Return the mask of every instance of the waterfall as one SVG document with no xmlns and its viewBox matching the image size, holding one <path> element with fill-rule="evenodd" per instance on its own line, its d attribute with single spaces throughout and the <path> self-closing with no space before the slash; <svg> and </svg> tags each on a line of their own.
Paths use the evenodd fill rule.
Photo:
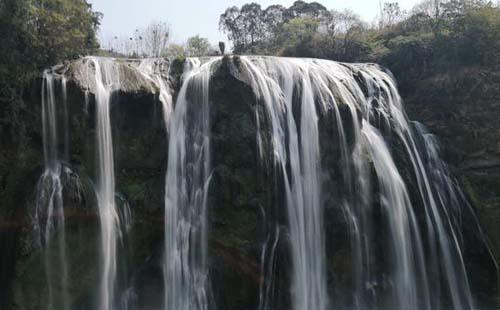
<svg viewBox="0 0 500 310">
<path fill-rule="evenodd" d="M 238 306 L 263 310 L 285 309 L 302 310 L 353 309 L 464 310 L 479 307 L 472 290 L 468 257 L 471 242 L 480 241 L 476 251 L 490 251 L 473 207 L 441 156 L 438 140 L 421 125 L 408 120 L 392 74 L 375 64 L 347 64 L 324 60 L 251 56 L 219 58 L 187 58 L 178 84 L 177 67 L 164 59 L 119 60 L 92 56 L 44 72 L 41 99 L 44 170 L 37 183 L 33 219 L 47 284 L 43 301 L 49 310 L 93 307 L 100 310 L 134 309 L 163 306 L 165 310 L 212 310 Z M 83 147 L 74 155 L 68 145 L 87 139 L 70 129 L 89 127 L 89 111 L 95 112 L 96 194 L 100 225 L 99 284 L 84 291 L 70 280 L 79 272 L 69 260 L 74 231 L 72 221 L 65 222 L 65 209 L 80 204 L 93 205 L 94 198 L 79 193 L 80 182 L 71 169 L 84 173 L 89 148 Z M 114 143 L 130 140 L 130 145 L 121 145 L 116 184 L 112 128 L 112 104 L 116 104 L 115 127 L 134 125 Z M 234 227 L 231 215 L 239 225 L 248 217 L 265 222 L 262 230 L 257 222 L 245 225 L 226 240 L 224 234 Z M 151 150 L 153 162 L 128 163 L 122 158 Z M 131 125 L 129 111 L 160 121 L 151 125 L 141 120 Z M 157 137 L 163 138 L 164 124 L 168 147 L 166 167 Z M 69 105 L 78 86 L 82 89 L 81 109 Z M 157 106 L 144 103 L 152 98 L 162 104 L 163 123 L 156 117 Z M 245 279 L 250 283 L 235 283 L 236 297 L 225 291 L 236 279 Z M 217 154 L 249 148 L 241 162 L 238 154 Z M 240 107 L 251 115 L 226 116 Z M 224 139 L 241 133 L 227 130 L 242 125 L 242 135 Z M 223 205 L 235 196 L 235 207 Z M 146 211 L 133 205 L 136 201 L 147 206 Z M 154 137 L 135 136 L 136 130 Z M 124 100 L 112 101 L 113 97 L 123 95 Z M 98 293 L 96 306 L 90 297 Z M 163 211 L 163 220 L 153 221 Z M 69 203 L 73 195 L 77 204 Z"/>
<path fill-rule="evenodd" d="M 284 178 L 286 201 L 290 231 L 290 237 L 292 257 L 292 282 L 291 287 L 293 308 L 299 310 L 316 309 L 320 310 L 328 308 L 328 300 L 326 286 L 326 274 L 322 209 L 320 204 L 321 196 L 321 190 L 319 174 L 321 167 L 319 159 L 319 142 L 316 106 L 314 92 L 307 66 L 296 60 L 283 60 L 269 61 L 271 59 L 242 57 L 242 64 L 251 76 L 252 86 L 259 99 L 263 101 L 271 120 L 272 128 L 272 139 L 275 159 L 280 168 Z M 298 124 L 293 114 L 293 101 L 294 93 L 297 89 L 301 93 L 300 104 L 300 119 Z M 290 169 L 286 169 L 289 163 Z"/>
<path fill-rule="evenodd" d="M 397 305 L 401 306 L 405 305 L 406 309 L 414 309 L 429 308 L 427 280 L 423 280 L 424 297 L 420 306 L 416 280 L 417 275 L 425 275 L 423 251 L 418 228 L 406 186 L 395 164 L 388 148 L 378 130 L 363 121 L 362 131 L 365 139 L 364 143 L 368 146 L 380 187 L 381 203 L 388 220 L 392 245 L 390 249 L 394 251 L 392 260 L 394 264 L 394 281 L 398 285 L 394 287 L 396 291 Z"/>
<path fill-rule="evenodd" d="M 120 220 L 117 209 L 115 199 L 115 183 L 114 168 L 113 147 L 110 116 L 110 108 L 112 91 L 120 85 L 120 74 L 117 64 L 111 59 L 96 58 L 92 57 L 87 59 L 89 65 L 93 66 L 95 86 L 96 118 L 97 120 L 96 130 L 97 158 L 97 176 L 98 180 L 97 185 L 97 197 L 98 201 L 101 230 L 101 245 L 102 265 L 99 301 L 99 310 L 111 310 L 115 309 L 115 292 L 117 265 L 117 241 L 120 231 Z"/>
<path fill-rule="evenodd" d="M 403 110 L 401 101 L 394 82 L 390 76 L 384 72 L 373 67 L 359 67 L 367 83 L 373 87 L 370 95 L 375 97 L 381 105 L 378 111 L 378 119 L 374 116 L 372 121 L 384 122 L 393 130 L 400 141 L 409 159 L 414 172 L 415 182 L 424 208 L 425 220 L 421 229 L 422 235 L 426 240 L 425 248 L 430 249 L 430 257 L 427 262 L 427 268 L 424 272 L 411 275 L 411 279 L 414 283 L 408 289 L 421 296 L 420 302 L 408 303 L 400 293 L 398 305 L 404 305 L 410 309 L 427 309 L 441 307 L 442 294 L 447 294 L 454 309 L 470 309 L 474 307 L 462 254 L 461 246 L 457 237 L 458 226 L 451 224 L 453 218 L 459 216 L 460 210 L 454 210 L 451 202 L 440 198 L 440 190 L 436 191 L 432 190 L 433 184 L 439 183 L 439 179 L 429 174 L 433 167 L 427 167 L 423 160 L 423 153 L 428 150 L 429 145 L 418 145 L 415 140 L 421 137 L 418 132 L 413 131 Z M 420 258 L 425 256 L 417 242 L 412 242 L 412 247 L 415 252 L 415 259 L 420 268 L 424 268 Z M 463 203 L 461 208 L 468 208 Z"/>
<path fill-rule="evenodd" d="M 421 152 L 426 150 L 425 146 L 418 146 L 414 140 L 420 136 L 413 132 L 405 114 L 394 82 L 391 76 L 375 66 L 365 65 L 349 65 L 350 74 L 340 76 L 340 82 L 348 91 L 341 101 L 354 103 L 349 97 L 355 98 L 356 109 L 350 109 L 353 119 L 359 118 L 359 112 L 364 121 L 360 124 L 355 122 L 354 133 L 362 132 L 363 139 L 356 138 L 355 150 L 366 150 L 373 163 L 378 180 L 378 184 L 371 185 L 379 188 L 380 202 L 384 219 L 389 225 L 390 237 L 388 241 L 389 276 L 388 283 L 393 289 L 393 299 L 388 305 L 393 308 L 418 309 L 434 309 L 444 307 L 440 287 L 442 283 L 454 309 L 472 309 L 473 304 L 461 250 L 456 238 L 456 228 L 448 223 L 451 218 L 452 206 L 444 201 L 438 203 L 436 192 L 431 189 L 431 185 L 435 180 L 429 176 L 422 160 Z M 374 211 L 367 209 L 366 200 L 358 207 L 349 206 L 356 228 L 350 233 L 365 246 L 356 251 L 358 265 L 355 267 L 361 275 L 366 274 L 358 284 L 367 283 L 381 287 L 380 278 L 371 278 L 372 274 L 368 270 L 376 251 L 369 243 L 374 224 L 366 215 Z M 413 169 L 412 185 L 418 193 L 420 201 L 411 201 L 404 182 L 401 177 L 401 167 L 396 167 L 394 155 L 389 152 L 387 146 L 389 142 L 402 148 L 405 157 L 411 164 L 409 168 Z M 363 289 L 358 287 L 356 299 L 360 304 L 370 306 L 374 301 L 367 298 L 369 292 L 362 293 Z M 353 152 L 352 159 L 354 167 L 366 170 L 366 159 Z M 418 204 L 423 204 L 424 221 L 417 222 L 415 212 L 423 213 Z M 357 184 L 357 188 L 362 190 L 366 182 L 358 179 L 350 181 Z M 357 78 L 365 82 L 366 90 L 362 90 Z M 360 173 L 358 169 L 359 175 L 368 175 L 367 171 Z M 383 136 L 378 130 L 385 132 Z M 369 192 L 362 195 L 370 196 Z"/>
<path fill-rule="evenodd" d="M 45 165 L 44 171 L 37 184 L 35 206 L 35 224 L 38 229 L 39 237 L 44 253 L 43 258 L 47 281 L 48 298 L 47 309 L 69 309 L 68 286 L 68 271 L 66 251 L 65 224 L 62 190 L 63 190 L 62 179 L 65 168 L 59 160 L 58 149 L 58 124 L 55 89 L 54 81 L 56 77 L 48 70 L 44 72 L 41 99 L 42 97 L 42 125 Z M 66 105 L 66 85 L 63 78 L 61 82 L 63 97 L 63 104 Z M 54 285 L 61 287 L 60 296 L 55 298 Z M 54 234 L 56 234 L 55 245 L 52 239 Z M 50 254 L 54 248 L 55 255 Z M 64 114 L 65 122 L 68 114 Z"/>
<path fill-rule="evenodd" d="M 215 60 L 211 60 L 204 64 L 198 59 L 187 59 L 183 79 L 183 83 L 177 99 L 174 111 L 170 118 L 168 163 L 166 175 L 165 204 L 165 261 L 164 265 L 165 309 L 170 310 L 207 310 L 209 305 L 209 285 L 207 259 L 207 197 L 211 174 L 210 167 L 210 136 L 209 103 L 208 92 L 212 66 Z"/>
<path fill-rule="evenodd" d="M 430 176 L 428 171 L 436 170 L 423 164 L 421 151 L 430 149 L 430 145 L 417 145 L 415 141 L 421 134 L 413 131 L 404 112 L 395 84 L 391 76 L 374 65 L 344 64 L 321 60 L 303 59 L 286 59 L 270 57 L 241 57 L 241 65 L 258 99 L 264 106 L 271 125 L 271 140 L 274 159 L 283 176 L 290 234 L 292 265 L 291 295 L 293 309 L 326 309 L 332 303 L 326 286 L 325 245 L 322 198 L 322 190 L 319 174 L 321 170 L 320 147 L 328 141 L 318 141 L 318 115 L 331 115 L 336 124 L 336 134 L 331 138 L 339 144 L 337 179 L 341 179 L 342 192 L 336 203 L 340 206 L 350 227 L 353 283 L 351 307 L 370 308 L 381 302 L 379 295 L 390 287 L 389 300 L 384 301 L 387 307 L 398 309 L 434 309 L 442 307 L 443 294 L 447 295 L 454 309 L 471 309 L 473 304 L 456 225 L 451 221 L 459 216 L 461 205 L 454 206 L 441 196 L 443 184 L 457 188 L 450 179 L 435 185 L 437 176 Z M 401 145 L 406 159 L 410 162 L 413 180 L 403 179 L 392 150 L 395 144 Z M 379 190 L 382 222 L 387 223 L 387 228 L 375 227 L 373 202 L 375 189 Z M 374 243 L 385 242 L 387 252 L 380 258 Z M 374 240 L 373 233 L 387 229 L 388 239 Z M 416 189 L 418 202 L 408 193 L 407 184 L 409 180 Z M 259 152 L 262 153 L 262 132 L 257 118 Z M 261 310 L 267 303 L 265 293 L 268 289 L 261 289 Z M 379 181 L 373 184 L 370 176 L 370 164 Z M 422 214 L 419 204 L 423 205 L 425 222 L 418 219 L 416 213 Z M 376 266 L 385 270 L 385 275 L 375 273 Z"/>
<path fill-rule="evenodd" d="M 167 130 L 168 130 L 170 117 L 172 113 L 173 108 L 171 90 L 167 83 L 170 67 L 170 62 L 159 61 L 158 59 L 143 59 L 140 63 L 137 69 L 149 80 L 159 89 L 159 99 L 162 104 L 163 110 L 164 115 L 163 116 Z"/>
<path fill-rule="evenodd" d="M 449 290 L 455 290 L 450 292 L 452 296 L 455 309 L 464 309 L 475 306 L 470 291 L 470 286 L 467 275 L 462 250 L 462 246 L 464 237 L 460 229 L 461 222 L 466 218 L 471 219 L 473 231 L 478 234 L 479 240 L 485 244 L 488 244 L 480 225 L 474 209 L 468 201 L 457 181 L 452 175 L 447 165 L 441 158 L 441 153 L 439 144 L 436 137 L 428 132 L 422 124 L 414 122 L 413 127 L 416 134 L 416 143 L 422 151 L 421 154 L 421 162 L 429 179 L 430 185 L 430 190 L 435 197 L 434 200 L 439 212 L 437 215 L 443 217 L 443 232 L 451 237 L 444 249 L 441 244 L 440 252 L 445 256 L 447 264 L 439 261 L 439 257 L 433 257 L 433 265 L 442 264 L 445 270 L 447 279 L 450 285 Z M 468 294 L 460 295 L 455 292 L 465 291 Z M 486 248 L 492 258 L 493 254 L 487 245 Z"/>
</svg>

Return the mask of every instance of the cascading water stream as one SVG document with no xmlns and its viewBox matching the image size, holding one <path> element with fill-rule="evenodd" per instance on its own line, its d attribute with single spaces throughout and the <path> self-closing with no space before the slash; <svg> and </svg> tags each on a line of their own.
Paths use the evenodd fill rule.
<svg viewBox="0 0 500 310">
<path fill-rule="evenodd" d="M 342 208 L 350 227 L 351 247 L 353 263 L 353 294 L 351 303 L 353 307 L 370 308 L 379 303 L 378 292 L 385 286 L 391 287 L 390 299 L 383 304 L 393 309 L 439 309 L 442 305 L 441 284 L 454 309 L 471 309 L 473 303 L 455 225 L 451 224 L 454 210 L 449 210 L 450 200 L 444 201 L 433 184 L 435 177 L 429 177 L 419 148 L 426 149 L 430 146 L 417 146 L 392 78 L 374 65 L 350 65 L 321 60 L 254 57 L 241 57 L 242 66 L 258 99 L 265 106 L 271 125 L 271 138 L 276 164 L 283 174 L 289 223 L 292 260 L 292 308 L 297 309 L 325 309 L 329 305 L 326 286 L 324 240 L 320 184 L 317 173 L 320 168 L 317 122 L 317 111 L 326 114 L 331 113 L 337 124 L 337 136 L 333 138 L 339 142 L 339 176 L 345 189 L 337 202 Z M 424 205 L 425 222 L 418 221 L 416 214 L 419 202 L 411 201 L 405 182 L 386 143 L 386 138 L 378 130 L 392 133 L 410 161 L 420 202 Z M 379 191 L 383 220 L 388 223 L 388 232 L 386 262 L 380 261 L 371 242 L 381 242 L 372 238 L 376 224 L 373 219 L 373 191 L 376 187 Z M 384 280 L 370 270 L 378 264 L 386 267 L 388 278 Z M 371 184 L 368 158 L 370 158 L 379 182 Z M 261 289 L 261 310 L 267 303 L 263 294 L 269 289 Z M 259 150 L 262 154 L 260 125 L 257 117 Z M 338 108 L 343 106 L 350 117 L 348 123 Z M 424 250 L 431 249 L 430 257 Z M 350 132 L 349 143 L 345 133 Z"/>
<path fill-rule="evenodd" d="M 316 309 L 321 310 L 327 308 L 328 304 L 326 285 L 326 274 L 322 212 L 320 202 L 321 198 L 319 148 L 319 142 L 317 116 L 314 93 L 308 69 L 305 63 L 292 59 L 288 60 L 280 59 L 273 61 L 263 58 L 255 58 L 241 57 L 242 63 L 251 77 L 252 86 L 257 95 L 264 103 L 272 123 L 272 140 L 276 164 L 279 166 L 284 177 L 286 201 L 290 231 L 290 237 L 292 257 L 292 302 L 293 308 L 299 310 Z M 300 117 L 298 123 L 293 114 L 293 100 L 295 90 L 300 92 Z M 290 164 L 290 173 L 286 165 Z"/>
<path fill-rule="evenodd" d="M 418 288 L 415 279 L 417 275 L 425 275 L 425 269 L 422 244 L 419 236 L 420 234 L 406 186 L 394 162 L 387 146 L 383 138 L 374 127 L 364 121 L 362 128 L 365 143 L 368 147 L 379 182 L 381 195 L 381 205 L 387 215 L 390 228 L 392 251 L 395 277 L 394 281 L 399 285 L 395 287 L 397 306 L 405 305 L 406 309 L 413 309 L 430 308 L 428 287 L 424 287 L 424 297 L 419 304 Z"/>
<path fill-rule="evenodd" d="M 258 292 L 247 293 L 259 310 L 289 309 L 300 310 L 354 309 L 447 309 L 462 310 L 475 308 L 465 257 L 469 240 L 479 240 L 487 246 L 474 210 L 440 156 L 438 143 L 422 126 L 408 121 L 393 78 L 377 65 L 345 64 L 322 60 L 248 56 L 230 58 L 187 59 L 174 106 L 175 75 L 170 76 L 170 61 L 161 59 L 124 60 L 96 57 L 85 57 L 74 67 L 61 67 L 45 72 L 42 88 L 42 110 L 45 168 L 36 189 L 35 221 L 47 280 L 47 310 L 82 308 L 69 284 L 69 268 L 76 274 L 66 252 L 66 234 L 73 233 L 69 221 L 65 224 L 63 201 L 84 197 L 71 193 L 70 178 L 70 127 L 73 123 L 84 124 L 95 101 L 97 171 L 96 192 L 100 224 L 100 262 L 97 310 L 139 309 L 150 295 L 140 295 L 152 285 L 156 300 L 150 302 L 157 309 L 163 301 L 165 310 L 199 310 L 226 309 L 225 303 L 237 302 L 226 296 L 227 283 L 217 281 L 234 281 L 224 265 L 240 258 L 249 260 L 236 265 L 252 279 L 237 289 L 258 288 Z M 168 160 L 165 173 L 164 212 L 164 231 L 131 225 L 132 214 L 127 202 L 136 184 L 126 184 L 122 194 L 116 192 L 111 116 L 112 97 L 130 92 L 135 94 L 125 99 L 140 101 L 117 106 L 116 127 L 128 122 L 128 109 L 144 109 L 144 115 L 156 114 L 156 106 L 136 105 L 152 95 L 161 102 L 168 141 Z M 255 167 L 272 167 L 272 172 L 256 173 L 255 179 L 270 177 L 271 189 L 255 187 L 255 195 L 246 188 L 235 205 L 245 205 L 229 211 L 248 215 L 260 208 L 267 236 L 252 236 L 258 224 L 242 227 L 226 245 L 217 238 L 235 223 L 214 220 L 213 251 L 209 250 L 209 192 L 220 190 L 230 198 L 245 182 L 218 179 L 226 176 L 226 162 L 210 155 L 220 150 L 220 128 L 210 123 L 214 120 L 222 122 L 223 127 L 241 121 L 244 141 L 228 139 L 236 148 L 256 142 Z M 223 105 L 239 95 L 252 97 L 256 98 L 254 124 L 239 116 L 232 119 L 211 118 L 212 113 L 233 111 Z M 87 113 L 82 120 L 68 104 L 67 81 L 83 89 Z M 119 187 L 123 179 L 144 180 L 159 185 L 157 169 L 145 178 L 128 169 L 123 169 L 120 151 Z M 158 241 L 164 235 L 164 244 L 154 244 L 152 253 L 133 258 L 127 247 L 140 245 L 141 252 L 149 249 L 142 242 L 152 233 Z M 249 84 L 212 104 L 208 98 L 225 91 L 224 70 L 228 70 L 231 85 Z M 139 269 L 129 269 L 128 262 L 142 259 Z M 157 277 L 159 264 L 163 269 L 163 287 Z M 131 141 L 130 150 L 135 152 L 141 141 Z M 210 266 L 209 254 L 222 260 Z M 123 239 L 122 233 L 130 231 L 131 238 Z M 210 278 L 209 269 L 217 271 L 216 277 Z M 162 135 L 155 125 L 150 132 Z M 217 182 L 211 185 L 213 168 Z M 210 200 L 220 202 L 216 193 Z M 149 189 L 137 195 L 149 195 Z M 211 141 L 211 130 L 217 138 Z M 93 301 L 84 301 L 85 308 Z M 475 234 L 472 238 L 462 232 Z M 233 150 L 231 145 L 223 151 Z"/>
<path fill-rule="evenodd" d="M 143 59 L 140 63 L 137 69 L 144 75 L 144 77 L 153 82 L 153 84 L 157 86 L 159 90 L 159 99 L 162 104 L 164 116 L 163 117 L 167 129 L 168 131 L 170 118 L 173 108 L 171 90 L 167 83 L 168 76 L 170 68 L 169 63 L 167 67 L 165 62 L 162 62 L 157 59 Z"/>
<path fill-rule="evenodd" d="M 169 152 L 166 176 L 165 205 L 165 262 L 163 267 L 165 291 L 165 310 L 207 310 L 209 306 L 209 285 L 207 259 L 207 195 L 211 176 L 210 167 L 210 150 L 209 89 L 209 81 L 213 64 L 216 60 L 211 60 L 204 64 L 198 59 L 188 59 L 186 63 L 183 78 L 183 83 L 173 113 L 170 118 L 169 137 Z"/>
<path fill-rule="evenodd" d="M 115 199 L 115 182 L 114 169 L 113 146 L 111 129 L 110 112 L 111 96 L 114 88 L 117 88 L 120 82 L 120 73 L 116 64 L 112 59 L 104 59 L 91 57 L 87 59 L 88 65 L 93 67 L 95 86 L 96 115 L 97 123 L 96 127 L 97 161 L 98 166 L 97 175 L 98 180 L 97 187 L 97 195 L 101 228 L 101 245 L 102 265 L 99 301 L 99 310 L 115 310 L 115 292 L 117 265 L 117 242 L 120 232 L 120 219 L 117 211 Z"/>
<path fill-rule="evenodd" d="M 358 101 L 358 109 L 366 119 L 361 125 L 360 129 L 363 133 L 364 139 L 356 139 L 358 144 L 356 148 L 369 149 L 373 160 L 381 191 L 380 201 L 384 210 L 392 231 L 392 243 L 390 247 L 394 267 L 392 279 L 395 295 L 391 307 L 411 309 L 434 309 L 443 307 L 439 287 L 441 281 L 449 294 L 453 309 L 472 309 L 472 300 L 466 272 L 459 244 L 456 241 L 455 227 L 444 228 L 450 217 L 446 212 L 450 203 L 437 204 L 431 186 L 431 180 L 427 174 L 427 170 L 422 161 L 420 151 L 414 141 L 414 135 L 403 112 L 401 101 L 392 78 L 386 73 L 373 66 L 365 65 L 350 65 L 352 72 L 360 74 L 368 87 L 366 97 L 352 73 L 347 76 L 339 76 L 350 92 Z M 385 151 L 384 140 L 369 123 L 375 124 L 384 130 L 394 132 L 405 150 L 406 155 L 410 160 L 416 180 L 417 188 L 425 207 L 426 220 L 424 228 L 421 223 L 417 223 L 414 215 L 416 204 L 408 202 L 408 197 L 397 171 L 391 164 L 391 154 Z M 363 219 L 366 209 L 354 213 L 359 229 L 350 233 L 360 240 L 369 233 L 369 227 Z M 432 248 L 439 252 L 441 264 L 435 256 L 425 260 L 424 248 Z M 354 157 L 355 166 L 363 167 L 363 157 Z M 360 117 L 355 109 L 350 109 L 353 119 Z M 359 251 L 358 255 L 370 255 L 372 250 L 368 248 L 365 252 Z M 363 262 L 370 258 L 359 257 L 356 261 Z M 356 267 L 362 271 L 368 265 L 364 264 Z M 357 300 L 364 300 L 363 296 L 357 296 Z M 428 233 L 423 244 L 424 232 Z M 363 304 L 371 304 L 368 300 Z M 432 269 L 428 265 L 437 267 Z M 345 103 L 351 101 L 344 99 Z M 398 192 L 393 192 L 399 188 Z"/>
<path fill-rule="evenodd" d="M 37 184 L 35 207 L 35 219 L 39 234 L 39 239 L 44 251 L 43 257 L 47 282 L 48 298 L 47 309 L 69 309 L 68 286 L 68 269 L 66 252 L 65 223 L 62 193 L 63 189 L 62 180 L 63 169 L 69 169 L 62 166 L 58 154 L 58 124 L 54 78 L 52 73 L 45 71 L 43 76 L 42 95 L 42 116 L 45 169 Z M 61 82 L 63 97 L 63 104 L 66 105 L 66 85 L 63 78 Z M 60 294 L 56 297 L 54 286 L 60 287 Z M 52 239 L 55 233 L 56 237 L 55 244 Z"/>
<path fill-rule="evenodd" d="M 440 286 L 444 285 L 444 293 L 448 295 L 454 309 L 470 309 L 474 307 L 460 245 L 457 238 L 457 232 L 459 228 L 450 222 L 452 218 L 459 215 L 460 210 L 453 210 L 453 202 L 448 200 L 439 200 L 439 194 L 432 190 L 433 184 L 439 180 L 428 175 L 428 169 L 422 159 L 422 152 L 427 150 L 426 145 L 417 145 L 416 140 L 419 136 L 413 132 L 402 108 L 401 100 L 392 78 L 385 73 L 372 67 L 364 67 L 363 73 L 367 83 L 377 85 L 375 89 L 379 92 L 378 101 L 385 104 L 385 111 L 379 113 L 380 119 L 387 123 L 396 133 L 403 145 L 412 165 L 421 199 L 425 207 L 425 226 L 427 234 L 427 248 L 432 249 L 428 264 L 434 268 L 427 267 L 426 278 L 420 280 L 421 284 L 421 290 L 428 288 L 430 297 L 428 303 L 415 304 L 413 308 L 426 309 L 442 307 L 440 303 L 443 293 Z M 401 301 L 403 305 L 407 305 L 407 301 Z M 467 206 L 462 204 L 461 209 Z M 415 281 L 419 278 L 415 275 Z"/>
</svg>

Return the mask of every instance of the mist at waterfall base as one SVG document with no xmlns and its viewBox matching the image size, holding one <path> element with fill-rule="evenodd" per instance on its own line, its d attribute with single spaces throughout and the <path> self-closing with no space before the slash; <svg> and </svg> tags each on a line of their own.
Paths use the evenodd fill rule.
<svg viewBox="0 0 500 310">
<path fill-rule="evenodd" d="M 30 232 L 24 238 L 31 242 L 27 266 L 33 270 L 19 270 L 37 278 L 37 286 L 25 287 L 26 276 L 13 276 L 8 305 L 15 309 L 97 309 L 101 310 L 132 309 L 199 310 L 225 309 L 292 310 L 365 309 L 482 309 L 490 305 L 484 298 L 481 276 L 497 269 L 474 210 L 442 158 L 438 140 L 420 124 L 408 120 L 394 80 L 388 72 L 374 64 L 347 64 L 313 59 L 237 56 L 221 58 L 188 58 L 182 63 L 165 59 L 125 60 L 89 57 L 45 71 L 40 93 L 44 165 L 29 208 Z M 121 137 L 126 134 L 163 149 L 154 172 L 163 183 L 157 191 L 144 185 L 141 190 L 159 199 L 158 206 L 134 206 L 133 189 L 143 185 L 139 179 L 124 180 L 127 173 L 116 150 L 135 142 Z M 143 109 L 161 117 L 161 138 L 132 136 Z M 120 111 L 120 105 L 136 100 L 136 114 Z M 81 135 L 81 130 L 87 130 L 79 146 L 71 143 L 73 135 Z M 245 225 L 251 225 L 251 232 L 240 238 Z M 76 113 L 84 115 L 85 121 L 77 121 Z M 251 170 L 246 176 L 238 172 Z"/>
</svg>

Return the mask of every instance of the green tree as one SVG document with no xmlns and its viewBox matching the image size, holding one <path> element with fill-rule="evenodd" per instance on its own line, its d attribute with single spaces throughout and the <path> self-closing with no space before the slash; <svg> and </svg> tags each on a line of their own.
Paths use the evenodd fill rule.
<svg viewBox="0 0 500 310">
<path fill-rule="evenodd" d="M 295 1 L 291 7 L 287 9 L 285 13 L 288 21 L 295 18 L 306 18 L 319 19 L 329 14 L 328 10 L 324 6 L 317 2 L 308 3 L 304 1 Z"/>
<path fill-rule="evenodd" d="M 264 12 L 259 4 L 255 3 L 244 4 L 240 9 L 237 7 L 230 7 L 220 16 L 219 25 L 221 30 L 228 34 L 229 40 L 233 41 L 235 52 L 239 52 L 251 49 L 265 41 L 266 37 L 266 24 L 264 18 Z"/>
<path fill-rule="evenodd" d="M 456 54 L 459 58 L 460 64 L 476 64 L 488 66 L 500 64 L 500 9 L 487 6 L 483 8 L 467 11 L 465 15 L 454 22 L 451 34 L 452 39 L 457 50 Z"/>
<path fill-rule="evenodd" d="M 173 44 L 169 44 L 163 51 L 161 55 L 164 57 L 177 58 L 186 57 L 186 50 L 184 46 L 179 44 L 177 44 L 171 43 Z"/>
<path fill-rule="evenodd" d="M 294 19 L 308 18 L 320 22 L 329 17 L 329 11 L 322 5 L 316 2 L 308 3 L 300 0 L 294 2 L 292 6 L 286 8 L 280 5 L 272 5 L 263 10 L 260 5 L 253 3 L 245 4 L 240 9 L 234 6 L 229 8 L 220 16 L 219 25 L 222 30 L 228 35 L 228 39 L 233 42 L 234 52 L 236 53 L 253 52 L 275 52 L 280 49 L 278 37 L 282 32 L 284 25 L 288 24 Z"/>
<path fill-rule="evenodd" d="M 206 56 L 209 54 L 210 48 L 210 44 L 208 40 L 208 39 L 200 37 L 199 35 L 195 35 L 197 36 L 190 37 L 187 41 L 187 47 L 186 45 L 187 54 L 192 57 Z"/>
<path fill-rule="evenodd" d="M 3 0 L 0 14 L 2 34 L 0 41 L 2 47 L 0 64 L 5 68 L 11 65 L 17 66 L 21 64 L 23 72 L 38 70 L 66 59 L 73 58 L 96 51 L 99 45 L 96 36 L 101 14 L 93 11 L 91 5 L 85 0 L 47 0 L 43 1 L 29 0 Z"/>
<path fill-rule="evenodd" d="M 96 36 L 100 20 L 101 14 L 93 11 L 91 5 L 85 0 L 0 0 L 0 7 L 0 137 L 1 145 L 15 144 L 16 148 L 21 148 L 23 144 L 23 127 L 22 123 L 26 121 L 26 114 L 25 107 L 22 103 L 22 93 L 28 82 L 43 69 L 62 61 L 95 52 L 99 46 Z"/>
<path fill-rule="evenodd" d="M 311 50 L 313 40 L 316 36 L 319 25 L 319 21 L 315 19 L 306 17 L 307 18 L 295 18 L 284 24 L 280 33 L 280 45 L 283 49 L 282 54 L 288 56 L 295 55 L 312 57 L 315 53 Z"/>
<path fill-rule="evenodd" d="M 295 18 L 283 25 L 281 34 L 283 38 L 283 42 L 287 45 L 294 45 L 298 43 L 303 43 L 309 41 L 313 38 L 317 31 L 319 25 L 318 21 L 312 18 Z"/>
<path fill-rule="evenodd" d="M 73 58 L 83 55 L 96 50 L 99 46 L 96 37 L 97 28 L 99 25 L 101 15 L 92 11 L 91 5 L 85 0 L 52 0 L 38 1 L 32 0 L 29 4 L 29 16 L 27 21 L 28 37 L 31 44 L 33 56 L 35 57 L 37 62 L 44 65 L 58 62 L 64 59 Z"/>
</svg>

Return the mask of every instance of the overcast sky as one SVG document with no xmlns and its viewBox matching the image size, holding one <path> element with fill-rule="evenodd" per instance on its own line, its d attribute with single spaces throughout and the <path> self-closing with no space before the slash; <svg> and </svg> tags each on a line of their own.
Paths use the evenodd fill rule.
<svg viewBox="0 0 500 310">
<path fill-rule="evenodd" d="M 189 37 L 198 34 L 203 37 L 207 37 L 213 45 L 222 40 L 226 41 L 225 35 L 219 31 L 218 26 L 219 15 L 229 7 L 235 5 L 241 7 L 244 3 L 255 2 L 260 3 L 264 8 L 272 4 L 280 4 L 289 7 L 295 0 L 190 0 L 88 0 L 93 4 L 94 9 L 104 14 L 101 27 L 101 36 L 104 40 L 113 36 L 129 35 L 133 33 L 135 29 L 144 27 L 154 20 L 167 22 L 171 27 L 173 42 L 182 43 Z M 339 10 L 347 8 L 352 10 L 358 14 L 367 22 L 371 22 L 379 14 L 379 0 L 317 0 L 329 9 L 335 9 Z M 399 0 L 401 7 L 407 10 L 411 9 L 420 0 Z"/>
</svg>

